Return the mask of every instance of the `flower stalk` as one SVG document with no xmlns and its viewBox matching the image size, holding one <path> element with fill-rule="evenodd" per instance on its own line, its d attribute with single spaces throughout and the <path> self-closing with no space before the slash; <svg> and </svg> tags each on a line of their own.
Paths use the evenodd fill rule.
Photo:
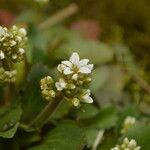
<svg viewBox="0 0 150 150">
<path fill-rule="evenodd" d="M 48 120 L 50 116 L 51 116 L 58 106 L 63 99 L 60 95 L 58 96 L 54 99 L 49 102 L 47 106 L 46 104 L 46 106 L 34 120 L 30 123 L 29 127 L 33 128 L 37 128 L 37 129 L 42 127 Z"/>
</svg>

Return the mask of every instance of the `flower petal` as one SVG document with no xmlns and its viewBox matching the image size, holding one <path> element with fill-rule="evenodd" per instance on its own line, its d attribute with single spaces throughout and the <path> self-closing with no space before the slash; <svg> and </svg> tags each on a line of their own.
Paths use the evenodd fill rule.
<svg viewBox="0 0 150 150">
<path fill-rule="evenodd" d="M 94 65 L 93 64 L 89 64 L 85 66 L 88 67 L 91 71 L 93 69 Z"/>
<path fill-rule="evenodd" d="M 58 91 L 59 91 L 63 90 L 66 86 L 66 81 L 65 83 L 64 79 L 60 78 L 58 83 L 57 81 L 55 84 L 55 85 Z"/>
<path fill-rule="evenodd" d="M 70 58 L 70 61 L 74 64 L 78 64 L 79 62 L 79 57 L 78 53 L 74 52 Z"/>
<path fill-rule="evenodd" d="M 68 67 L 67 66 L 64 70 L 64 74 L 66 75 L 71 74 L 74 72 Z"/>
<path fill-rule="evenodd" d="M 64 79 L 60 78 L 59 81 L 60 84 L 62 88 L 65 88 L 66 86 L 66 81 L 65 83 Z"/>
<path fill-rule="evenodd" d="M 72 68 L 72 63 L 69 61 L 62 61 L 61 63 L 71 68 Z"/>
<path fill-rule="evenodd" d="M 58 91 L 64 90 L 63 89 L 58 81 L 57 83 L 56 81 L 55 85 Z"/>
<path fill-rule="evenodd" d="M 89 96 L 85 95 L 87 96 L 83 96 L 83 99 L 81 101 L 85 103 L 93 103 L 93 99 Z"/>
<path fill-rule="evenodd" d="M 61 64 L 59 64 L 57 68 L 57 69 L 59 72 L 63 72 L 63 70 L 67 67 L 65 65 Z"/>
<path fill-rule="evenodd" d="M 84 74 L 88 74 L 91 73 L 91 69 L 90 69 L 87 67 L 81 67 L 80 69 L 79 67 L 79 72 Z"/>
<path fill-rule="evenodd" d="M 79 68 L 83 66 L 87 65 L 87 64 L 89 61 L 89 59 L 82 59 L 81 61 L 80 59 L 78 66 Z"/>
</svg>

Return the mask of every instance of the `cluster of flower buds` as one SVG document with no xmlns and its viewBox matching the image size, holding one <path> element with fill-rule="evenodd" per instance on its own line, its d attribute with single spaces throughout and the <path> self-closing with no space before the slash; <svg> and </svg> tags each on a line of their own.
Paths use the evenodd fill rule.
<svg viewBox="0 0 150 150">
<path fill-rule="evenodd" d="M 61 64 L 58 65 L 57 70 L 58 70 L 60 74 L 60 78 L 59 79 L 55 84 L 56 91 L 59 93 L 63 93 L 64 97 L 69 100 L 71 101 L 74 106 L 79 106 L 80 102 L 88 103 L 92 103 L 93 101 L 94 100 L 90 97 L 91 93 L 89 89 L 87 88 L 89 83 L 91 82 L 91 78 L 89 76 L 93 68 L 93 64 L 88 64 L 89 60 L 87 59 L 82 59 L 80 60 L 79 56 L 77 53 L 73 53 L 69 60 L 62 61 Z M 48 89 L 51 90 L 48 86 L 46 87 L 44 87 L 45 89 L 48 87 Z M 44 91 L 43 89 L 42 91 Z"/>
<path fill-rule="evenodd" d="M 53 79 L 49 76 L 44 77 L 43 79 L 41 79 L 40 83 L 41 87 L 41 91 L 42 95 L 46 100 L 50 100 L 55 97 L 55 92 L 56 91 L 52 90 Z"/>
<path fill-rule="evenodd" d="M 126 133 L 128 130 L 129 129 L 134 126 L 134 125 L 136 121 L 135 117 L 127 116 L 124 121 L 122 130 L 121 131 L 122 134 Z"/>
<path fill-rule="evenodd" d="M 13 62 L 17 62 L 21 60 L 22 60 L 24 52 L 24 47 L 23 49 L 26 39 L 27 39 L 26 34 L 26 30 L 23 28 L 18 28 L 17 26 L 13 26 L 9 29 L 5 28 L 7 27 L 1 27 L 0 25 L 0 60 L 7 59 L 11 60 Z"/>
<path fill-rule="evenodd" d="M 139 146 L 137 146 L 137 144 L 135 140 L 133 139 L 130 140 L 130 142 L 128 138 L 124 138 L 123 143 L 120 145 L 118 145 L 113 148 L 110 149 L 113 150 L 139 150 L 142 148 Z"/>
<path fill-rule="evenodd" d="M 14 63 L 18 62 L 22 60 L 25 52 L 24 47 L 25 43 L 27 39 L 26 34 L 27 34 L 25 29 L 23 28 L 18 28 L 17 26 L 13 26 L 9 29 L 5 28 L 7 27 L 1 27 L 0 25 L 0 62 L 1 72 L 4 72 L 1 75 L 0 80 L 3 80 L 5 82 L 13 82 L 15 81 L 15 77 L 16 71 L 15 71 L 11 68 L 13 63 Z M 8 66 L 9 63 L 9 69 L 5 66 Z"/>
<path fill-rule="evenodd" d="M 10 82 L 15 82 L 16 70 L 8 71 L 6 71 L 2 68 L 0 68 L 0 83 L 4 83 L 7 82 L 12 83 Z"/>
</svg>

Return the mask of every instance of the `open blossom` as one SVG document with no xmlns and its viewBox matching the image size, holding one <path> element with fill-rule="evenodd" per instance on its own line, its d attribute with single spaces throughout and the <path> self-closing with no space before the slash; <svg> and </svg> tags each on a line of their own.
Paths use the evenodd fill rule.
<svg viewBox="0 0 150 150">
<path fill-rule="evenodd" d="M 67 85 L 64 79 L 60 78 L 58 82 L 55 83 L 55 85 L 58 91 L 62 91 L 65 87 L 66 89 L 66 85 Z"/>
<path fill-rule="evenodd" d="M 58 69 L 57 67 L 58 71 L 59 71 L 65 75 L 73 74 L 72 79 L 73 79 L 77 80 L 78 74 L 79 73 L 83 74 L 87 74 L 91 73 L 91 72 L 93 68 L 93 64 L 87 64 L 89 63 L 89 59 L 82 59 L 80 60 L 78 53 L 74 52 L 70 58 L 68 62 L 68 60 L 62 61 L 60 65 L 58 65 Z"/>
<path fill-rule="evenodd" d="M 55 82 L 55 86 L 54 87 L 51 83 L 52 78 L 48 76 L 42 79 L 41 80 L 41 91 L 44 98 L 48 100 L 52 98 L 58 97 L 56 96 L 60 94 L 65 97 L 65 99 L 69 101 L 76 107 L 78 107 L 79 106 L 81 102 L 86 103 L 93 103 L 93 100 L 91 96 L 91 91 L 88 89 L 87 88 L 90 82 L 91 82 L 91 78 L 89 76 L 93 68 L 93 64 L 88 64 L 89 60 L 87 59 L 80 59 L 78 54 L 74 52 L 71 56 L 69 60 L 62 61 L 61 64 L 58 65 L 58 68 L 57 68 L 60 73 L 60 77 L 59 77 L 57 82 Z"/>
</svg>

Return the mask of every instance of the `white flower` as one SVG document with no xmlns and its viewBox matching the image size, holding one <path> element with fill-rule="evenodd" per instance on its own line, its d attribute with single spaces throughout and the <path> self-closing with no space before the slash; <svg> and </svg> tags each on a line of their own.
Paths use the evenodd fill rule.
<svg viewBox="0 0 150 150">
<path fill-rule="evenodd" d="M 84 93 L 84 95 L 82 95 L 81 100 L 82 102 L 87 103 L 93 103 L 93 99 L 90 97 L 91 93 L 89 89 L 85 91 L 87 92 Z"/>
<path fill-rule="evenodd" d="M 65 87 L 66 89 L 66 85 L 67 85 L 65 81 L 63 80 L 65 79 L 60 78 L 58 82 L 55 83 L 55 85 L 58 91 L 62 91 Z"/>
<path fill-rule="evenodd" d="M 70 58 L 68 62 L 68 60 L 62 61 L 60 65 L 58 65 L 57 70 L 66 75 L 70 74 L 74 74 L 72 73 L 76 74 L 78 73 L 87 74 L 91 73 L 91 71 L 93 68 L 93 64 L 88 64 L 89 60 L 87 59 L 82 59 L 80 60 L 79 56 L 75 51 Z"/>
</svg>

